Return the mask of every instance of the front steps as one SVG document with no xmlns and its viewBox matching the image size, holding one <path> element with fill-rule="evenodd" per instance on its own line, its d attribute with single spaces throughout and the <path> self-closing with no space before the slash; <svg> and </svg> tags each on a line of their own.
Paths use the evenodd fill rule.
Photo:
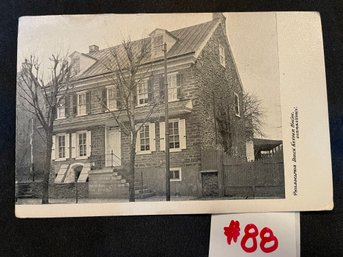
<svg viewBox="0 0 343 257">
<path fill-rule="evenodd" d="M 128 199 L 129 195 L 129 184 L 122 174 L 124 173 L 123 170 L 118 169 L 118 170 L 113 171 L 113 168 L 108 167 L 98 170 L 91 170 L 89 174 L 89 197 L 94 198 L 105 198 Z M 136 199 L 144 199 L 155 195 L 155 192 L 149 189 L 138 180 L 135 183 L 135 195 Z"/>
</svg>

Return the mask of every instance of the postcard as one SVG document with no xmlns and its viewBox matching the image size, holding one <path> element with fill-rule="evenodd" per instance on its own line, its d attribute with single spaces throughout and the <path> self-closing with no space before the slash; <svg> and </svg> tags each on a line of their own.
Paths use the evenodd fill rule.
<svg viewBox="0 0 343 257">
<path fill-rule="evenodd" d="M 132 215 L 253 212 L 329 210 L 333 208 L 332 178 L 325 71 L 320 15 L 312 12 L 258 12 L 254 13 L 192 13 L 67 15 L 53 16 L 28 16 L 19 18 L 18 41 L 16 150 L 16 217 L 54 217 Z"/>
</svg>

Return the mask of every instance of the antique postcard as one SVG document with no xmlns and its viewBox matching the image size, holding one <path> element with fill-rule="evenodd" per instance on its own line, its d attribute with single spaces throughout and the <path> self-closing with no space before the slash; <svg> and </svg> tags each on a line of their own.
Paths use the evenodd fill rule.
<svg viewBox="0 0 343 257">
<path fill-rule="evenodd" d="M 16 154 L 16 217 L 54 217 L 247 212 L 329 210 L 333 208 L 332 178 L 323 43 L 319 13 L 268 12 L 262 13 L 105 14 L 91 15 L 29 16 L 20 18 L 18 33 Z"/>
</svg>

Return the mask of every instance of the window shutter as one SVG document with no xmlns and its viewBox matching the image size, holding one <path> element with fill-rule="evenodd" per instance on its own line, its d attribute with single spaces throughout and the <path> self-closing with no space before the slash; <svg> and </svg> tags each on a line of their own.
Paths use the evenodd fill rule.
<svg viewBox="0 0 343 257">
<path fill-rule="evenodd" d="M 76 116 L 77 114 L 77 95 L 75 92 L 72 96 L 72 102 L 71 100 L 72 104 L 72 110 L 73 116 Z"/>
<path fill-rule="evenodd" d="M 86 148 L 87 152 L 87 157 L 90 157 L 91 153 L 91 131 L 87 131 L 86 138 L 87 150 Z"/>
<path fill-rule="evenodd" d="M 117 100 L 116 98 L 117 109 L 120 110 L 121 110 L 123 106 L 122 102 L 122 98 L 119 88 L 118 84 L 116 88 L 116 92 Z"/>
<path fill-rule="evenodd" d="M 101 106 L 102 112 L 104 112 L 108 109 L 106 108 L 107 106 L 107 90 L 108 90 L 107 88 L 103 88 L 102 90 L 101 103 L 100 102 Z"/>
<path fill-rule="evenodd" d="M 65 117 L 69 117 L 70 113 L 70 109 L 69 111 L 70 105 L 70 97 L 69 95 L 65 95 L 65 105 L 64 103 L 65 109 Z"/>
<path fill-rule="evenodd" d="M 165 151 L 165 122 L 160 122 L 160 151 Z"/>
<path fill-rule="evenodd" d="M 70 143 L 70 138 L 69 134 L 66 134 L 65 137 L 65 157 L 67 160 L 70 156 L 70 145 L 69 141 Z"/>
<path fill-rule="evenodd" d="M 179 128 L 180 144 L 180 148 L 182 149 L 186 149 L 186 128 L 185 119 L 180 119 L 179 122 Z"/>
<path fill-rule="evenodd" d="M 76 158 L 77 147 L 76 146 L 76 133 L 72 133 L 71 136 L 71 158 Z"/>
<path fill-rule="evenodd" d="M 140 131 L 138 131 L 136 137 L 136 153 L 140 152 Z M 140 126 L 137 124 L 136 127 L 137 128 Z"/>
<path fill-rule="evenodd" d="M 138 105 L 138 101 L 137 94 L 138 86 L 136 82 L 136 85 L 133 89 L 132 95 L 133 93 L 133 98 L 134 106 L 137 106 Z"/>
<path fill-rule="evenodd" d="M 154 101 L 154 94 L 153 83 L 153 79 L 151 78 L 149 78 L 147 84 L 148 82 L 148 102 L 151 103 Z"/>
<path fill-rule="evenodd" d="M 150 150 L 151 152 L 156 151 L 156 147 L 155 132 L 155 123 L 149 123 L 149 140 Z"/>
<path fill-rule="evenodd" d="M 89 114 L 90 114 L 91 110 L 91 93 L 90 91 L 86 93 L 86 113 Z"/>
<path fill-rule="evenodd" d="M 159 79 L 159 84 L 160 98 L 161 103 L 164 99 L 164 90 L 165 92 L 164 87 L 164 76 L 160 76 Z"/>
<path fill-rule="evenodd" d="M 52 110 L 52 115 L 54 120 L 57 119 L 57 106 L 59 105 L 56 105 L 56 108 Z"/>
<path fill-rule="evenodd" d="M 175 76 L 177 76 L 177 99 L 181 99 L 182 98 L 181 93 L 182 81 L 183 83 L 182 79 L 183 81 L 183 75 L 179 73 Z"/>
<path fill-rule="evenodd" d="M 51 160 L 55 160 L 56 156 L 55 149 L 56 141 L 56 137 L 54 134 L 52 137 L 52 143 L 51 156 Z"/>
</svg>

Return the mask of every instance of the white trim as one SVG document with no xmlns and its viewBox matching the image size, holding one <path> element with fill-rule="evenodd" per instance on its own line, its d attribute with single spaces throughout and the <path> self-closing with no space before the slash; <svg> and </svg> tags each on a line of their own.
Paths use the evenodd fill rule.
<svg viewBox="0 0 343 257">
<path fill-rule="evenodd" d="M 167 77 L 168 87 L 168 103 L 171 102 L 179 101 L 177 93 L 178 93 L 178 85 L 177 76 L 179 72 L 172 72 L 174 73 L 169 73 Z M 170 95 L 171 89 L 176 90 L 175 94 L 175 98 L 171 98 Z M 172 81 L 173 78 L 175 81 L 175 85 L 174 87 L 170 87 L 172 86 L 171 80 Z"/>
<path fill-rule="evenodd" d="M 174 179 L 170 178 L 171 183 L 172 182 L 175 182 L 182 181 L 182 168 L 180 167 L 176 167 L 174 168 L 170 168 L 170 171 L 177 171 L 175 170 L 179 171 L 179 177 L 178 179 Z"/>
<path fill-rule="evenodd" d="M 146 150 L 142 151 L 140 147 L 141 147 L 140 142 L 140 129 L 138 132 L 137 130 L 136 145 L 136 154 L 139 155 L 150 154 L 154 151 L 156 151 L 156 147 L 155 136 L 156 138 L 155 131 L 155 123 L 150 123 L 146 122 L 141 128 L 141 129 L 145 126 L 148 126 L 149 136 L 149 150 Z M 140 124 L 136 124 L 136 128 L 140 126 L 141 126 L 141 122 Z"/>
<path fill-rule="evenodd" d="M 76 136 L 76 144 L 75 149 L 76 147 L 76 156 L 75 158 L 76 160 L 81 159 L 88 159 L 89 156 L 87 155 L 88 151 L 88 145 L 89 143 L 87 141 L 87 137 L 88 131 L 86 130 L 81 130 L 83 131 L 79 131 L 75 132 Z M 82 134 L 86 134 L 86 155 L 84 156 L 80 156 L 79 147 L 79 135 Z"/>
<path fill-rule="evenodd" d="M 83 91 L 75 93 L 77 94 L 77 115 L 76 115 L 77 117 L 82 116 L 88 115 L 87 114 L 87 92 L 89 91 Z M 80 110 L 79 97 L 82 95 L 84 95 L 85 99 L 85 105 L 84 103 L 85 113 L 80 114 Z"/>
<path fill-rule="evenodd" d="M 76 158 L 77 154 L 76 155 L 77 150 L 76 141 L 76 133 L 71 133 L 71 158 Z"/>
<path fill-rule="evenodd" d="M 69 147 L 67 147 L 67 142 L 66 144 L 67 137 L 67 133 L 59 133 L 55 135 L 55 161 L 63 161 L 67 160 L 68 156 L 67 158 L 67 151 L 69 151 Z M 59 137 L 62 137 L 60 136 L 64 136 L 64 146 L 65 152 L 64 157 L 60 158 L 59 157 Z"/>
<path fill-rule="evenodd" d="M 237 117 L 241 117 L 240 113 L 241 115 L 240 104 L 240 100 L 239 96 L 235 91 L 234 93 L 234 100 L 235 114 Z M 237 97 L 237 101 L 238 103 L 237 102 L 238 109 L 238 113 L 236 113 L 236 96 Z"/>
<path fill-rule="evenodd" d="M 180 152 L 185 149 L 187 148 L 186 145 L 186 136 L 187 138 L 186 131 L 186 121 L 185 119 L 175 118 L 176 119 L 172 119 L 168 120 L 168 123 L 178 122 L 178 127 L 179 135 L 178 133 L 179 139 L 179 147 L 177 148 L 170 148 L 169 146 L 169 150 L 171 153 L 176 152 Z M 165 128 L 165 122 L 160 122 L 160 151 L 165 151 Z M 181 131 L 182 126 L 180 126 L 181 121 L 182 122 L 184 122 L 184 127 L 183 125 L 184 131 Z M 168 125 L 168 130 L 169 128 L 169 123 Z M 180 139 L 183 137 L 184 137 L 184 139 Z M 180 141 L 185 140 L 182 142 Z M 162 130 L 162 134 L 161 132 Z"/>
<path fill-rule="evenodd" d="M 224 46 L 220 43 L 219 44 L 219 60 L 220 64 L 224 67 L 226 67 L 226 61 L 225 50 Z M 222 60 L 223 58 L 223 62 Z"/>
<path fill-rule="evenodd" d="M 138 107 L 145 106 L 149 105 L 149 89 L 148 78 L 143 78 L 145 79 L 141 79 L 141 81 L 137 83 L 136 94 L 137 92 L 137 101 L 136 106 Z M 140 84 L 144 84 L 144 85 L 146 88 L 146 98 L 141 98 L 138 96 L 140 95 L 139 92 L 139 88 Z M 141 99 L 146 99 L 147 102 L 142 104 L 139 103 L 139 100 Z"/>
<path fill-rule="evenodd" d="M 64 102 L 63 106 L 59 106 L 58 104 L 56 111 L 56 120 L 58 120 L 65 119 L 66 117 L 66 96 L 60 96 L 57 98 L 57 102 L 59 102 L 60 104 L 61 98 L 64 98 Z M 59 111 L 60 109 L 64 109 L 64 116 L 59 117 Z"/>
<path fill-rule="evenodd" d="M 56 153 L 55 149 L 56 143 L 56 136 L 54 135 L 52 136 L 52 140 L 51 155 L 51 160 L 55 160 L 56 158 Z"/>
<path fill-rule="evenodd" d="M 116 88 L 114 85 L 108 85 L 110 86 L 106 86 L 106 112 L 113 111 L 114 111 L 118 110 L 117 106 L 117 102 L 116 98 L 112 99 L 112 101 L 114 101 L 115 108 L 114 106 L 114 108 L 110 108 L 110 104 L 109 91 L 110 90 L 114 91 L 114 94 L 117 95 Z"/>
</svg>

